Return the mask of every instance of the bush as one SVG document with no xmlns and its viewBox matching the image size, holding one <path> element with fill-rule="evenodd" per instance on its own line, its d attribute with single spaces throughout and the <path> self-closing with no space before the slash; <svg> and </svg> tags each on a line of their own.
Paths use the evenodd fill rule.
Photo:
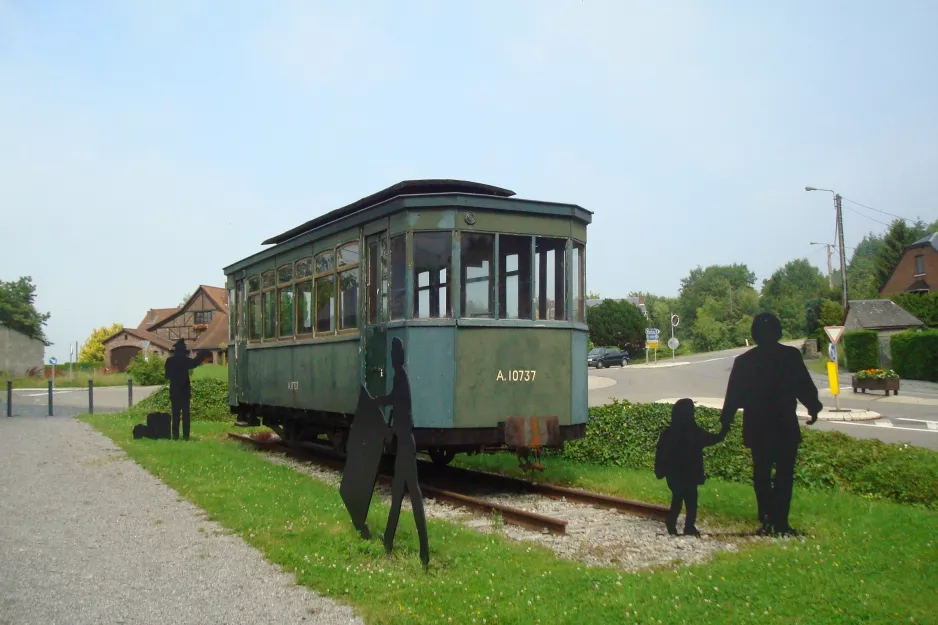
<svg viewBox="0 0 938 625">
<path fill-rule="evenodd" d="M 143 352 L 138 352 L 129 364 L 127 368 L 127 372 L 133 379 L 136 384 L 147 386 L 165 384 L 167 381 L 165 375 L 165 360 L 155 354 L 150 354 L 145 361 Z"/>
<path fill-rule="evenodd" d="M 890 345 L 894 370 L 895 369 L 903 379 L 938 381 L 938 330 L 928 330 L 920 332 L 910 331 L 894 334 L 890 339 Z"/>
<path fill-rule="evenodd" d="M 898 305 L 924 323 L 927 328 L 938 328 L 938 292 L 931 292 L 929 293 L 909 293 L 893 296 L 891 299 Z"/>
<path fill-rule="evenodd" d="M 796 465 L 795 483 L 799 487 L 813 489 L 839 489 L 871 498 L 938 507 L 938 452 L 906 445 L 889 444 L 873 439 L 855 439 L 839 432 L 803 429 L 803 440 Z M 671 404 L 638 404 L 615 402 L 608 405 L 591 408 L 585 438 L 567 443 L 556 455 L 572 461 L 652 471 L 654 467 L 655 448 L 659 434 L 670 422 Z M 705 449 L 705 470 L 709 476 L 729 481 L 751 484 L 751 453 L 742 443 L 739 415 L 724 442 Z M 700 426 L 714 432 L 719 430 L 720 410 L 696 407 L 696 417 Z"/>
<path fill-rule="evenodd" d="M 855 330 L 843 333 L 843 338 L 846 364 L 849 371 L 855 372 L 861 370 L 879 368 L 878 333 L 872 330 Z"/>
<path fill-rule="evenodd" d="M 201 421 L 226 421 L 232 418 L 228 401 L 228 386 L 227 382 L 215 379 L 193 379 L 191 385 L 190 416 L 192 420 Z M 162 412 L 171 413 L 171 406 L 168 385 L 164 386 L 134 406 L 133 410 L 137 410 L 142 414 L 153 412 Z"/>
</svg>

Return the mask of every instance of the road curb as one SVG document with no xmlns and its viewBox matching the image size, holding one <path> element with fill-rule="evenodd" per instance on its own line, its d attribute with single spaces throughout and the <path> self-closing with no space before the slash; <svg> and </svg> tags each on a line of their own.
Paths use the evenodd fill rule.
<svg viewBox="0 0 938 625">
<path fill-rule="evenodd" d="M 882 418 L 882 415 L 874 411 L 858 409 L 841 412 L 834 412 L 825 408 L 818 416 L 818 421 L 832 421 L 836 422 L 855 421 L 870 421 Z M 692 398 L 696 406 L 712 408 L 719 410 L 723 408 L 723 399 L 719 398 Z M 810 417 L 809 413 L 803 409 L 797 409 L 796 414 L 800 420 L 808 420 Z M 674 404 L 679 398 L 667 398 L 654 401 L 654 403 Z"/>
</svg>

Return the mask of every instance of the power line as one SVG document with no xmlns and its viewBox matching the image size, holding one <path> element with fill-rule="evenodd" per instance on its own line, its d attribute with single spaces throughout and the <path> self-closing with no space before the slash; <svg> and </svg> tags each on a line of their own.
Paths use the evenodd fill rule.
<svg viewBox="0 0 938 625">
<path fill-rule="evenodd" d="M 846 200 L 858 206 L 889 216 L 909 222 L 913 222 L 913 220 L 877 209 L 842 196 L 842 199 Z"/>
<path fill-rule="evenodd" d="M 856 210 L 849 207 L 849 206 L 845 208 L 847 208 L 853 212 L 870 220 L 882 225 L 886 226 L 887 228 L 891 225 L 868 216 Z M 900 217 L 899 217 L 899 219 L 905 219 Z M 908 219 L 904 221 L 909 221 Z"/>
</svg>

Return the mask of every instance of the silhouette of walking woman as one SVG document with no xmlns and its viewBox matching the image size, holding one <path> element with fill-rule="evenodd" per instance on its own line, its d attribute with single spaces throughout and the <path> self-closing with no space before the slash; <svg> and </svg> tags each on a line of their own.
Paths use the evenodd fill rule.
<svg viewBox="0 0 938 625">
<path fill-rule="evenodd" d="M 420 556 L 425 568 L 429 564 L 429 550 L 425 515 L 422 498 L 417 479 L 416 445 L 412 430 L 413 426 L 411 397 L 408 377 L 404 367 L 405 357 L 403 343 L 397 338 L 393 338 L 391 351 L 394 379 L 390 394 L 377 398 L 379 405 L 392 405 L 390 430 L 387 436 L 388 443 L 397 440 L 394 474 L 392 485 L 392 505 L 384 539 L 386 551 L 391 552 L 398 522 L 405 488 L 410 496 L 420 544 Z"/>
</svg>

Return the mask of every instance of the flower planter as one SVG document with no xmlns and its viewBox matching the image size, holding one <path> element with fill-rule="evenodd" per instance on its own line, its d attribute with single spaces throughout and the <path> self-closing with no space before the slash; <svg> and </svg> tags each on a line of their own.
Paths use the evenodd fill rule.
<svg viewBox="0 0 938 625">
<path fill-rule="evenodd" d="M 852 385 L 854 394 L 859 388 L 864 394 L 866 390 L 877 391 L 884 391 L 887 397 L 892 390 L 894 395 L 897 395 L 900 387 L 900 378 L 870 379 L 858 379 L 854 376 L 852 379 Z"/>
</svg>

